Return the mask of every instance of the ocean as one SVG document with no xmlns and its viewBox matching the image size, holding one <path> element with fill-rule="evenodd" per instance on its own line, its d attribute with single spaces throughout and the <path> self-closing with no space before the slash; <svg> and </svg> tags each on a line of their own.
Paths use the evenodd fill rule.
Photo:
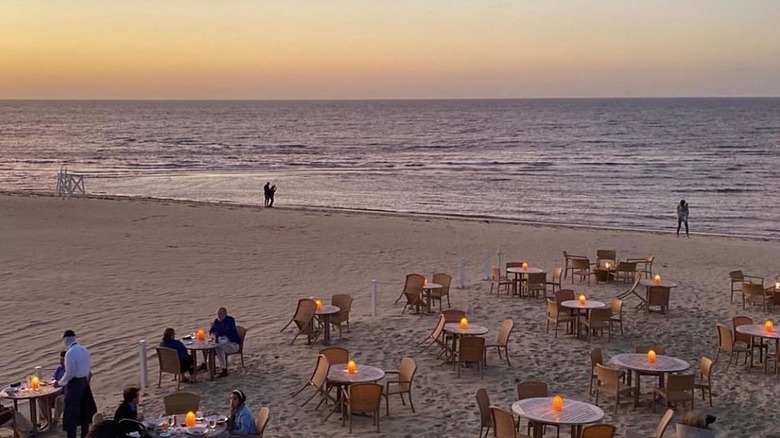
<svg viewBox="0 0 780 438">
<path fill-rule="evenodd" d="M 268 181 L 277 185 L 276 206 L 349 209 L 432 214 L 670 232 L 677 230 L 675 207 L 682 198 L 690 203 L 690 232 L 780 240 L 780 98 L 668 99 L 555 99 L 359 101 L 0 101 L 0 191 L 54 192 L 56 173 L 64 164 L 71 172 L 85 174 L 87 193 L 263 205 L 262 186 Z"/>
</svg>

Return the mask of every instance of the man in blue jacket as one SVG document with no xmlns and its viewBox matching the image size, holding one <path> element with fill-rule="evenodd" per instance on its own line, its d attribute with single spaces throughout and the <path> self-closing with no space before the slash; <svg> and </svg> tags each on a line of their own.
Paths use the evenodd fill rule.
<svg viewBox="0 0 780 438">
<path fill-rule="evenodd" d="M 217 377 L 224 377 L 228 375 L 227 364 L 227 354 L 238 353 L 240 341 L 234 318 L 227 315 L 227 311 L 225 307 L 220 307 L 217 311 L 217 319 L 214 320 L 209 331 L 219 345 L 216 351 L 219 364 L 221 371 Z"/>
</svg>

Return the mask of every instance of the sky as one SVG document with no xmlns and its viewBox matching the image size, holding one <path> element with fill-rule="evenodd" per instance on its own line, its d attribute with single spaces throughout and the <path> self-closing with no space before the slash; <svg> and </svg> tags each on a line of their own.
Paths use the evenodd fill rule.
<svg viewBox="0 0 780 438">
<path fill-rule="evenodd" d="M 426 99 L 495 98 L 780 96 L 780 0 L 219 0 L 1 0 L 0 5 L 0 99 Z"/>
</svg>

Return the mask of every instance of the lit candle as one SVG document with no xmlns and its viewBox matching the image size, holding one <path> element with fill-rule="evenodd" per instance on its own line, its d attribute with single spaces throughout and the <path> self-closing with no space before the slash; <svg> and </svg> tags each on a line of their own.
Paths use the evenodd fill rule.
<svg viewBox="0 0 780 438">
<path fill-rule="evenodd" d="M 204 329 L 199 329 L 197 332 L 196 337 L 198 341 L 205 341 L 206 337 L 206 333 Z"/>
<path fill-rule="evenodd" d="M 564 403 L 563 399 L 564 398 L 559 395 L 557 395 L 553 397 L 552 402 L 552 406 L 555 411 L 559 411 L 563 409 L 563 405 Z"/>
<path fill-rule="evenodd" d="M 775 285 L 775 290 L 776 292 L 780 292 L 780 281 L 777 281 Z"/>
<path fill-rule="evenodd" d="M 424 279 L 423 285 L 424 287 L 428 285 L 427 279 Z"/>
<path fill-rule="evenodd" d="M 653 280 L 654 284 L 660 284 L 661 282 L 661 276 L 657 274 L 656 273 Z"/>
<path fill-rule="evenodd" d="M 586 301 L 586 298 L 584 294 L 581 294 L 579 297 L 579 304 L 581 305 L 585 305 Z"/>
<path fill-rule="evenodd" d="M 611 263 L 607 262 L 605 264 L 605 268 L 608 269 L 609 269 L 611 265 L 609 264 Z"/>
<path fill-rule="evenodd" d="M 322 308 L 323 304 L 321 300 L 317 300 L 315 301 L 316 305 L 316 310 L 318 311 L 322 310 Z"/>
<path fill-rule="evenodd" d="M 196 422 L 196 416 L 194 412 L 190 411 L 186 413 L 185 420 L 185 424 L 187 427 L 191 427 L 195 426 Z"/>
<path fill-rule="evenodd" d="M 32 376 L 30 384 L 31 388 L 31 389 L 36 390 L 36 391 L 40 389 L 40 381 L 38 377 L 36 376 Z"/>
<path fill-rule="evenodd" d="M 460 321 L 460 328 L 463 329 L 467 329 L 468 327 L 468 321 L 466 317 L 463 317 Z"/>
<path fill-rule="evenodd" d="M 353 360 L 349 360 L 347 366 L 347 370 L 349 374 L 353 374 L 357 371 L 357 367 L 355 362 Z"/>
<path fill-rule="evenodd" d="M 649 363 L 655 363 L 656 361 L 656 354 L 654 350 L 649 350 L 647 354 L 647 359 Z"/>
<path fill-rule="evenodd" d="M 522 262 L 522 266 L 521 264 L 523 270 L 526 271 L 527 271 L 529 266 L 527 262 Z"/>
<path fill-rule="evenodd" d="M 772 332 L 773 330 L 773 322 L 770 320 L 766 320 L 764 324 L 764 327 L 767 332 Z"/>
</svg>

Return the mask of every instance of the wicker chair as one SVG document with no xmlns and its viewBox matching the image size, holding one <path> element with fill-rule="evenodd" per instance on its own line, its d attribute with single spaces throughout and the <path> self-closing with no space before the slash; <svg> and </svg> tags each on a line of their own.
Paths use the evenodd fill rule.
<svg viewBox="0 0 780 438">
<path fill-rule="evenodd" d="M 307 343 L 310 344 L 319 336 L 320 332 L 319 328 L 315 325 L 315 321 L 314 317 L 316 310 L 316 302 L 311 299 L 300 299 L 293 318 L 284 326 L 280 332 L 284 331 L 287 327 L 294 322 L 298 330 L 290 344 L 291 345 L 294 343 L 298 336 L 305 334 L 307 337 Z"/>
<path fill-rule="evenodd" d="M 645 278 L 652 278 L 652 267 L 654 262 L 655 256 L 649 256 L 646 258 L 629 258 L 625 261 L 636 263 L 637 273 L 642 273 Z"/>
<path fill-rule="evenodd" d="M 553 272 L 551 281 L 546 281 L 545 285 L 551 287 L 551 291 L 554 295 L 556 291 L 556 287 L 559 291 L 562 287 L 563 267 L 556 267 Z M 546 297 L 546 290 L 545 295 Z"/>
<path fill-rule="evenodd" d="M 461 370 L 465 364 L 474 363 L 478 365 L 480 370 L 481 376 L 484 380 L 485 341 L 485 338 L 474 336 L 460 337 L 457 353 L 456 351 L 456 365 L 458 378 L 461 376 Z"/>
<path fill-rule="evenodd" d="M 408 274 L 406 277 L 404 288 L 399 296 L 396 300 L 394 304 L 396 304 L 408 293 L 413 293 L 419 296 L 422 294 L 422 288 L 425 281 L 425 277 L 419 274 L 413 274 Z"/>
<path fill-rule="evenodd" d="M 174 374 L 175 379 L 177 382 L 177 391 L 180 390 L 180 385 L 184 376 L 181 370 L 181 365 L 178 353 L 175 349 L 163 347 L 156 347 L 156 350 L 159 362 L 158 388 L 161 387 L 162 372 Z M 193 374 L 193 380 L 195 377 Z"/>
<path fill-rule="evenodd" d="M 329 365 L 340 364 L 347 364 L 349 360 L 349 350 L 344 348 L 335 346 L 331 346 L 320 350 L 319 353 L 327 357 Z"/>
<path fill-rule="evenodd" d="M 705 392 L 709 395 L 709 405 L 713 407 L 712 400 L 712 381 L 711 377 L 713 365 L 713 360 L 703 355 L 700 360 L 699 380 L 695 382 L 694 387 L 701 390 L 702 400 L 705 400 Z"/>
<path fill-rule="evenodd" d="M 340 338 L 342 334 L 342 324 L 346 324 L 347 330 L 350 333 L 349 317 L 353 300 L 351 296 L 347 294 L 337 294 L 332 296 L 332 305 L 339 307 L 340 311 L 330 317 L 330 324 L 338 328 Z"/>
<path fill-rule="evenodd" d="M 490 406 L 491 416 L 492 422 L 494 426 L 494 438 L 531 438 L 526 435 L 520 435 L 515 428 L 515 424 L 513 415 L 505 409 L 497 406 Z"/>
<path fill-rule="evenodd" d="M 293 398 L 297 396 L 302 391 L 310 386 L 314 388 L 315 392 L 300 406 L 303 407 L 316 396 L 320 395 L 322 399 L 317 407 L 322 403 L 330 400 L 336 403 L 336 401 L 329 393 L 330 388 L 327 384 L 327 376 L 329 371 L 330 365 L 326 356 L 321 353 L 318 357 L 313 373 L 304 386 L 302 387 L 291 396 Z"/>
<path fill-rule="evenodd" d="M 764 278 L 762 277 L 753 276 L 744 274 L 742 270 L 737 270 L 729 272 L 730 282 L 730 287 L 731 293 L 730 300 L 733 304 L 733 296 L 735 291 L 742 291 L 742 286 L 741 288 L 742 283 L 754 283 L 754 280 L 759 280 L 758 282 L 763 285 Z M 743 298 L 743 309 L 744 307 L 744 296 Z M 735 285 L 738 285 L 736 289 L 735 290 Z"/>
<path fill-rule="evenodd" d="M 611 304 L 611 312 L 610 323 L 611 321 L 610 329 L 610 333 L 611 333 L 615 324 L 618 324 L 620 327 L 620 333 L 622 337 L 624 335 L 623 322 L 623 301 L 619 299 L 614 299 Z"/>
<path fill-rule="evenodd" d="M 601 365 L 610 367 L 604 363 L 603 354 L 601 348 L 595 347 L 590 351 L 591 365 L 591 376 L 589 386 L 589 394 L 593 395 L 593 382 L 597 381 L 598 377 L 596 371 L 596 365 Z M 619 370 L 622 379 L 625 374 L 624 370 Z"/>
<path fill-rule="evenodd" d="M 486 388 L 481 388 L 477 390 L 476 395 L 477 404 L 479 409 L 480 421 L 480 438 L 483 438 L 483 430 L 484 432 L 484 438 L 488 437 L 489 432 L 493 425 L 490 409 L 490 400 Z"/>
<path fill-rule="evenodd" d="M 647 304 L 645 307 L 645 312 L 647 316 L 651 311 L 651 307 L 659 307 L 659 312 L 664 314 L 668 320 L 669 316 L 670 288 L 662 286 L 649 286 L 647 293 Z"/>
<path fill-rule="evenodd" d="M 727 365 L 726 370 L 730 367 L 733 358 L 735 361 L 735 365 L 739 360 L 739 353 L 746 353 L 745 361 L 747 361 L 747 355 L 752 354 L 749 348 L 740 344 L 735 344 L 733 335 L 730 328 L 722 324 L 717 324 L 718 334 L 718 350 L 713 362 L 716 362 L 721 352 L 725 352 L 730 354 L 729 361 Z M 734 356 L 736 353 L 736 359 Z"/>
<path fill-rule="evenodd" d="M 242 326 L 236 326 L 237 331 L 239 338 L 239 349 L 234 353 L 227 353 L 226 358 L 233 355 L 240 355 L 241 368 L 244 368 L 244 358 L 243 354 L 245 341 L 247 332 L 246 328 Z"/>
<path fill-rule="evenodd" d="M 598 363 L 596 366 L 597 381 L 595 405 L 598 405 L 599 394 L 602 393 L 616 397 L 615 408 L 617 414 L 620 401 L 620 397 L 623 395 L 629 396 L 633 395 L 636 388 L 625 384 L 621 381 L 621 371 L 616 369 L 607 367 Z M 634 407 L 636 407 L 636 399 L 632 397 L 634 401 Z"/>
<path fill-rule="evenodd" d="M 666 409 L 669 409 L 670 404 L 683 403 L 684 406 L 690 401 L 692 410 L 694 407 L 695 374 L 670 374 L 667 380 L 664 388 L 656 387 L 653 391 L 654 395 L 664 398 Z M 653 412 L 655 412 L 656 403 L 653 403 Z"/>
<path fill-rule="evenodd" d="M 166 395 L 163 399 L 165 415 L 176 415 L 185 414 L 190 411 L 194 412 L 199 409 L 201 397 L 197 394 L 190 392 L 181 391 Z"/>
<path fill-rule="evenodd" d="M 662 438 L 664 434 L 666 429 L 670 423 L 674 415 L 675 411 L 671 409 L 667 409 L 666 413 L 664 415 L 657 426 L 654 434 L 650 437 L 631 431 L 627 431 L 626 438 Z"/>
<path fill-rule="evenodd" d="M 523 287 L 524 290 L 529 297 L 532 294 L 538 298 L 541 292 L 545 299 L 547 298 L 546 292 L 547 288 L 546 277 L 546 273 L 542 272 L 542 273 L 527 273 L 527 279 Z"/>
<path fill-rule="evenodd" d="M 514 324 L 513 320 L 508 318 L 503 321 L 498 332 L 497 340 L 495 344 L 487 344 L 485 347 L 485 351 L 490 348 L 496 348 L 500 359 L 502 359 L 501 353 L 503 348 L 506 359 L 507 366 L 511 367 L 508 351 L 508 343 Z M 485 364 L 487 364 L 487 359 L 485 356 Z"/>
<path fill-rule="evenodd" d="M 612 308 L 600 308 L 596 309 L 592 309 L 588 318 L 580 318 L 579 322 L 581 326 L 585 326 L 588 334 L 588 342 L 591 342 L 593 332 L 598 330 L 602 336 L 605 329 L 607 330 L 607 335 L 608 343 L 611 339 L 611 324 Z M 581 331 L 578 326 L 578 331 Z"/>
<path fill-rule="evenodd" d="M 764 355 L 768 355 L 768 344 L 764 344 L 762 339 L 759 343 L 754 342 L 753 337 L 747 334 L 742 334 L 737 331 L 737 326 L 753 324 L 753 319 L 747 316 L 741 315 L 733 318 L 732 324 L 734 344 L 743 347 L 747 347 L 748 351 L 748 355 L 755 357 L 756 351 L 758 349 L 759 357 L 763 357 Z"/>
<path fill-rule="evenodd" d="M 368 413 L 372 414 L 373 423 L 376 425 L 376 431 L 380 433 L 380 415 L 381 403 L 384 386 L 376 383 L 359 383 L 350 385 L 343 390 L 342 398 L 347 409 L 347 413 L 346 417 L 349 422 L 349 433 L 352 433 L 352 424 L 353 412 Z M 342 425 L 345 418 L 342 415 Z"/>
<path fill-rule="evenodd" d="M 446 322 L 444 315 L 440 315 L 436 325 L 431 333 L 425 338 L 417 344 L 418 347 L 427 343 L 422 349 L 423 352 L 435 344 L 440 345 L 441 350 L 437 356 L 438 357 L 444 354 L 448 354 L 451 352 L 449 346 L 446 342 L 443 333 L 444 326 Z"/>
<path fill-rule="evenodd" d="M 567 251 L 563 251 L 564 261 L 564 267 L 563 278 L 566 278 L 569 273 L 573 269 L 570 265 L 572 260 L 579 259 L 583 259 L 587 260 L 587 257 L 578 255 L 568 254 Z"/>
<path fill-rule="evenodd" d="M 262 406 L 258 411 L 256 422 L 256 427 L 258 432 L 256 436 L 262 438 L 265 430 L 268 424 L 270 415 L 270 409 L 266 406 Z"/>
<path fill-rule="evenodd" d="M 633 282 L 638 275 L 637 272 L 637 264 L 634 262 L 623 261 L 619 261 L 615 268 L 615 282 L 618 283 L 623 280 L 627 283 Z"/>
<path fill-rule="evenodd" d="M 766 312 L 768 305 L 774 305 L 774 293 L 766 290 L 762 283 L 742 283 L 743 305 L 743 310 L 747 309 L 745 304 L 749 303 L 752 305 L 760 304 L 762 307 L 764 312 Z"/>
<path fill-rule="evenodd" d="M 441 284 L 443 288 L 439 289 L 435 289 L 431 291 L 431 300 L 439 302 L 439 311 L 442 312 L 442 302 L 444 297 L 446 297 L 448 301 L 448 308 L 451 307 L 449 295 L 450 295 L 450 286 L 452 281 L 452 277 L 448 274 L 444 273 L 435 273 L 432 279 L 433 283 Z"/>
<path fill-rule="evenodd" d="M 611 438 L 615 437 L 616 427 L 608 424 L 591 424 L 593 425 L 588 425 L 583 428 L 581 433 L 580 438 Z"/>
<path fill-rule="evenodd" d="M 466 317 L 466 312 L 462 310 L 454 309 L 447 309 L 440 314 L 444 316 L 445 323 L 455 323 L 460 322 L 462 318 Z"/>
<path fill-rule="evenodd" d="M 587 283 L 590 287 L 590 276 L 594 273 L 591 269 L 591 265 L 588 258 L 569 259 L 570 267 L 572 275 L 571 282 L 574 283 L 574 277 L 576 276 L 580 277 L 580 281 L 584 281 L 587 280 Z"/>
<path fill-rule="evenodd" d="M 548 391 L 548 387 L 545 382 L 535 381 L 525 381 L 517 384 L 516 388 L 517 396 L 517 400 L 522 400 L 530 398 L 542 397 L 546 397 L 549 395 Z M 548 425 L 556 428 L 556 436 L 560 437 L 560 429 L 558 425 L 540 422 L 541 427 L 545 429 Z M 528 420 L 527 433 L 531 435 L 531 430 L 536 422 Z M 519 430 L 520 420 L 515 427 Z"/>
<path fill-rule="evenodd" d="M 557 339 L 558 327 L 561 323 L 569 325 L 573 324 L 575 319 L 566 310 L 559 307 L 556 301 L 551 300 L 547 300 L 548 307 L 547 318 L 547 326 L 546 330 L 549 334 L 549 326 L 551 322 L 555 324 L 555 336 Z"/>
<path fill-rule="evenodd" d="M 414 414 L 415 411 L 412 399 L 413 380 L 417 369 L 417 365 L 411 357 L 406 357 L 402 359 L 398 370 L 388 371 L 384 373 L 397 375 L 397 379 L 390 379 L 386 380 L 386 386 L 383 395 L 386 400 L 386 415 L 389 415 L 389 396 L 395 394 L 399 395 L 403 405 L 405 405 L 404 394 L 408 394 L 411 409 Z"/>
<path fill-rule="evenodd" d="M 505 276 L 501 277 L 501 272 L 499 268 L 495 266 L 491 268 L 491 283 L 490 294 L 492 294 L 494 285 L 496 288 L 497 296 L 500 292 L 501 287 L 504 287 L 508 296 L 510 293 L 510 288 L 514 285 L 513 281 L 509 279 Z"/>
</svg>

